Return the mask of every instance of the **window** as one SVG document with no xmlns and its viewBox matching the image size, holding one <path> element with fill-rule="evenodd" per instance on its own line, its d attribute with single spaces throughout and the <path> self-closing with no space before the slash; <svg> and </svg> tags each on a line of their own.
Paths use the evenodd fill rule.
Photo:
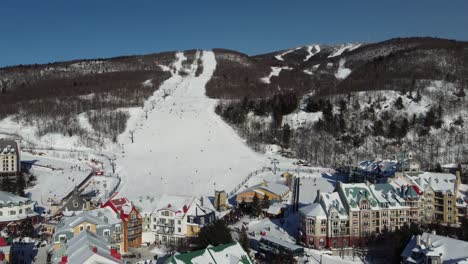
<svg viewBox="0 0 468 264">
<path fill-rule="evenodd" d="M 9 213 L 9 215 L 16 215 L 16 211 L 14 210 L 10 210 Z"/>
<path fill-rule="evenodd" d="M 103 231 L 103 236 L 110 236 L 110 230 L 107 230 L 107 229 Z"/>
<path fill-rule="evenodd" d="M 1 210 L 0 212 L 0 216 L 3 216 L 3 212 Z"/>
<path fill-rule="evenodd" d="M 81 225 L 80 227 L 79 225 L 79 230 L 80 232 L 84 231 L 84 227 Z"/>
<path fill-rule="evenodd" d="M 115 227 L 115 231 L 119 233 L 121 232 L 121 226 L 120 225 L 116 225 Z M 155 226 L 154 228 L 156 228 Z"/>
<path fill-rule="evenodd" d="M 179 234 L 181 232 L 181 228 L 179 226 L 178 230 Z"/>
<path fill-rule="evenodd" d="M 88 224 L 86 227 L 86 228 L 88 231 L 91 230 L 91 225 Z"/>
<path fill-rule="evenodd" d="M 66 240 L 66 235 L 59 235 L 59 241 L 61 242 L 65 242 Z"/>
<path fill-rule="evenodd" d="M 73 203 L 73 207 L 77 208 L 79 206 L 78 202 L 74 201 Z"/>
<path fill-rule="evenodd" d="M 19 212 L 17 213 L 22 214 L 23 213 L 23 209 L 19 209 Z"/>
<path fill-rule="evenodd" d="M 178 225 L 181 225 L 181 220 L 176 221 L 178 222 Z"/>
</svg>

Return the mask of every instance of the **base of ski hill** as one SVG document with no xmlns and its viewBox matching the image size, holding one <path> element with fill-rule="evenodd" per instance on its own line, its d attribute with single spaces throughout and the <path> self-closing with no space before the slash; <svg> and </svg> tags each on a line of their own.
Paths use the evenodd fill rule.
<svg viewBox="0 0 468 264">
<path fill-rule="evenodd" d="M 155 107 L 146 114 L 142 112 L 132 117 L 126 132 L 120 137 L 120 142 L 124 142 L 122 154 L 117 157 L 118 171 L 123 180 L 119 195 L 135 198 L 142 196 L 161 193 L 195 195 L 213 195 L 215 190 L 225 190 L 229 192 L 245 178 L 250 172 L 269 164 L 270 160 L 262 155 L 251 150 L 232 128 L 222 120 L 214 111 L 217 100 L 206 98 L 205 93 L 205 85 L 210 79 L 216 67 L 216 61 L 213 52 L 205 51 L 197 55 L 201 57 L 203 64 L 203 73 L 196 78 L 195 74 L 197 65 L 193 64 L 185 75 L 179 75 L 180 68 L 185 57 L 179 53 L 175 62 L 176 72 L 171 78 L 165 81 L 149 100 Z M 133 133 L 133 143 L 129 134 Z"/>
</svg>

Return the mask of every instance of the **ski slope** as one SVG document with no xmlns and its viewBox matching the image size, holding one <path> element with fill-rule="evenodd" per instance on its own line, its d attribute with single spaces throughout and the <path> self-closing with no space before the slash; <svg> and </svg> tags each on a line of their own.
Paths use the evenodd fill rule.
<svg viewBox="0 0 468 264">
<path fill-rule="evenodd" d="M 119 141 L 124 142 L 123 147 L 124 153 L 117 157 L 117 170 L 122 179 L 122 184 L 118 194 L 134 200 L 141 195 L 156 194 L 213 195 L 215 189 L 229 191 L 239 184 L 248 173 L 270 163 L 264 156 L 252 151 L 230 126 L 225 123 L 213 111 L 218 100 L 206 98 L 205 93 L 205 85 L 210 79 L 216 67 L 216 60 L 213 52 L 204 51 L 201 55 L 204 72 L 199 76 L 195 78 L 196 62 L 187 71 L 188 75 L 182 77 L 178 73 L 185 58 L 181 53 L 176 54 L 177 60 L 173 66 L 177 69 L 171 78 L 165 81 L 148 101 L 155 105 L 154 109 L 150 110 L 147 118 L 140 112 L 130 118 L 128 130 L 120 137 Z M 129 131 L 134 131 L 134 143 L 131 143 Z"/>
</svg>

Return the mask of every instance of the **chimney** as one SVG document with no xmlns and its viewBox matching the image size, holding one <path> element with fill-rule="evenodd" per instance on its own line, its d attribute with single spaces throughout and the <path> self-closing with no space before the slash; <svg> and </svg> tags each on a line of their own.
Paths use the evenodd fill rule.
<svg viewBox="0 0 468 264">
<path fill-rule="evenodd" d="M 202 195 L 200 198 L 200 204 L 203 208 L 204 204 L 203 205 L 204 201 L 203 196 Z"/>
<path fill-rule="evenodd" d="M 321 196 L 321 190 L 319 189 L 317 189 L 317 195 L 314 202 L 320 202 Z"/>
<path fill-rule="evenodd" d="M 432 233 L 432 235 L 436 235 L 436 230 L 434 230 L 430 233 Z"/>
<path fill-rule="evenodd" d="M 431 237 L 429 234 L 426 241 L 426 247 L 429 248 L 430 248 L 432 243 L 431 238 Z"/>
<path fill-rule="evenodd" d="M 418 235 L 416 237 L 416 244 L 417 246 L 421 246 L 421 237 L 422 236 Z"/>
<path fill-rule="evenodd" d="M 68 256 L 67 255 L 63 255 L 61 258 L 61 260 L 60 264 L 64 264 L 68 263 Z"/>
<path fill-rule="evenodd" d="M 92 247 L 92 252 L 95 253 L 97 253 L 97 247 L 95 246 Z"/>
</svg>

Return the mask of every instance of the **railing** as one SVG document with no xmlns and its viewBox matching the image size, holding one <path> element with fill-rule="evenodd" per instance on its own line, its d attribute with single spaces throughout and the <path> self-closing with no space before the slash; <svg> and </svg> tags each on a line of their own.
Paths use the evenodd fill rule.
<svg viewBox="0 0 468 264">
<path fill-rule="evenodd" d="M 157 221 L 156 224 L 158 226 L 163 226 L 172 227 L 176 224 L 172 223 L 172 224 L 169 222 L 163 222 Z"/>
<path fill-rule="evenodd" d="M 163 229 L 157 229 L 156 232 L 158 234 L 174 234 L 175 229 L 171 229 L 167 230 Z"/>
</svg>

